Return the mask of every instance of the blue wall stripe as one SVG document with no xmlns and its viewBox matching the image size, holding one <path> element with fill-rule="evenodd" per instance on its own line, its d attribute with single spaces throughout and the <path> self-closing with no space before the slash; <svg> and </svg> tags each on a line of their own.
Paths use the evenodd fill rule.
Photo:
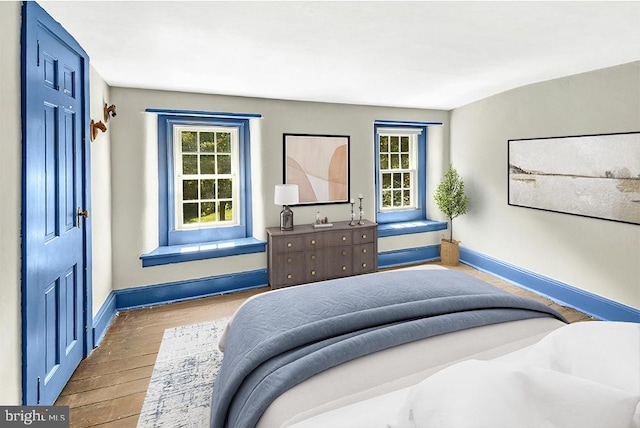
<svg viewBox="0 0 640 428">
<path fill-rule="evenodd" d="M 460 259 L 464 263 L 509 281 L 521 287 L 542 295 L 562 304 L 602 320 L 615 321 L 640 322 L 640 310 L 622 304 L 585 291 L 544 276 L 523 269 L 463 247 L 460 247 Z"/>
<path fill-rule="evenodd" d="M 382 252 L 378 254 L 378 266 L 382 268 L 406 265 L 431 261 L 439 259 L 439 245 L 432 245 L 423 247 L 411 248 Z"/>
<path fill-rule="evenodd" d="M 98 346 L 114 319 L 117 313 L 116 302 L 116 297 L 113 291 L 108 297 L 105 302 L 99 310 L 93 320 L 93 348 Z"/>
<path fill-rule="evenodd" d="M 118 290 L 114 290 L 116 298 L 116 310 L 123 310 L 169 303 L 231 292 L 235 292 L 268 286 L 267 273 L 266 269 L 255 270 L 224 275 L 146 286 Z"/>
</svg>

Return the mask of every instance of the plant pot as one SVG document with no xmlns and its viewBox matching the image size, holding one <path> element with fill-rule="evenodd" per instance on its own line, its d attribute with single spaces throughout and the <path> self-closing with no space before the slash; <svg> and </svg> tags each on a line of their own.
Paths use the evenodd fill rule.
<svg viewBox="0 0 640 428">
<path fill-rule="evenodd" d="M 454 240 L 451 242 L 443 238 L 441 241 L 440 253 L 441 263 L 448 266 L 455 266 L 459 264 L 459 241 Z"/>
</svg>

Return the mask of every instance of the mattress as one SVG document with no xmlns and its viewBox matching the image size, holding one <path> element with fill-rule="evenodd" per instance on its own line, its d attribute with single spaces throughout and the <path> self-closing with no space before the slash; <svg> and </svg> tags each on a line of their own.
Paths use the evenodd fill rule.
<svg viewBox="0 0 640 428">
<path fill-rule="evenodd" d="M 385 428 L 391 412 L 397 411 L 397 404 L 406 399 L 407 389 L 440 370 L 455 363 L 471 359 L 489 360 L 526 347 L 538 341 L 550 332 L 566 324 L 556 319 L 548 318 L 536 318 L 473 328 L 410 343 L 372 354 L 327 370 L 290 389 L 273 402 L 259 420 L 257 427 L 262 428 L 290 427 L 305 428 L 334 426 L 327 421 L 341 420 L 340 428 Z M 374 398 L 374 405 L 366 401 Z"/>
</svg>

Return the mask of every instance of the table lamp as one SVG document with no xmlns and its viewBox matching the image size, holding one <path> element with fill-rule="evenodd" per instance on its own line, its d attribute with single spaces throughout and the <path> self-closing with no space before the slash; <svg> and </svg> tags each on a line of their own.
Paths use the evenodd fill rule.
<svg viewBox="0 0 640 428">
<path fill-rule="evenodd" d="M 290 231 L 294 229 L 293 222 L 293 213 L 289 206 L 290 205 L 299 203 L 299 198 L 298 185 L 292 184 L 275 185 L 275 190 L 274 203 L 277 205 L 283 205 L 283 209 L 280 214 L 280 229 L 283 231 Z"/>
</svg>

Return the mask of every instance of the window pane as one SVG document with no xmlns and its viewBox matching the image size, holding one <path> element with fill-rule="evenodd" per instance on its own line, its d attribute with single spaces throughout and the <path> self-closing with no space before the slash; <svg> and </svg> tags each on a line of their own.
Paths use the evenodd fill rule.
<svg viewBox="0 0 640 428">
<path fill-rule="evenodd" d="M 216 167 L 215 162 L 215 155 L 201 155 L 200 158 L 200 174 L 215 174 L 216 169 L 214 168 Z"/>
<path fill-rule="evenodd" d="M 220 201 L 219 204 L 219 212 L 220 216 L 219 220 L 222 221 L 228 221 L 233 219 L 232 205 L 232 201 Z"/>
<path fill-rule="evenodd" d="M 402 136 L 401 139 L 401 145 L 400 150 L 403 152 L 408 152 L 409 150 L 409 137 L 407 136 Z"/>
<path fill-rule="evenodd" d="M 393 193 L 393 206 L 396 207 L 400 207 L 402 202 L 402 191 L 400 190 L 394 190 Z"/>
<path fill-rule="evenodd" d="M 393 187 L 394 189 L 398 189 L 401 188 L 401 184 L 402 174 L 400 173 L 394 173 L 393 176 Z"/>
<path fill-rule="evenodd" d="M 401 157 L 401 168 L 404 169 L 409 169 L 410 165 L 409 164 L 409 154 L 402 154 Z"/>
<path fill-rule="evenodd" d="M 406 206 L 410 206 L 412 205 L 411 200 L 411 191 L 409 190 L 404 190 L 403 193 L 403 205 Z"/>
<path fill-rule="evenodd" d="M 187 131 L 181 131 L 182 149 L 182 153 L 188 152 L 192 152 L 192 153 L 197 151 L 197 132 Z"/>
<path fill-rule="evenodd" d="M 215 151 L 215 147 L 214 132 L 200 132 L 200 152 L 208 153 L 212 153 Z"/>
<path fill-rule="evenodd" d="M 198 200 L 198 180 L 183 180 L 183 200 Z"/>
<path fill-rule="evenodd" d="M 393 152 L 399 152 L 399 137 L 397 136 L 391 136 L 390 139 L 390 151 Z"/>
<path fill-rule="evenodd" d="M 208 223 L 216 221 L 215 204 L 214 202 L 202 202 L 201 205 L 201 223 Z"/>
<path fill-rule="evenodd" d="M 215 199 L 215 180 L 202 180 L 200 184 L 200 198 L 204 200 L 207 199 Z"/>
<path fill-rule="evenodd" d="M 223 199 L 231 199 L 232 195 L 232 180 L 230 179 L 222 179 L 218 180 L 218 198 Z"/>
<path fill-rule="evenodd" d="M 197 160 L 198 156 L 196 155 L 183 155 L 182 160 L 183 160 L 182 165 L 182 170 L 183 174 L 198 174 Z"/>
<path fill-rule="evenodd" d="M 183 206 L 183 224 L 194 223 L 198 223 L 198 203 L 184 203 Z"/>
<path fill-rule="evenodd" d="M 389 169 L 389 155 L 387 154 L 381 154 L 380 157 L 380 169 Z"/>
<path fill-rule="evenodd" d="M 391 207 L 391 191 L 385 190 L 383 190 L 382 193 L 382 206 L 383 208 L 387 208 Z"/>
<path fill-rule="evenodd" d="M 400 167 L 399 156 L 398 154 L 391 154 L 390 158 L 391 160 L 391 169 L 397 169 Z"/>
<path fill-rule="evenodd" d="M 389 137 L 387 136 L 381 136 L 380 139 L 380 152 L 388 152 L 389 150 Z"/>
<path fill-rule="evenodd" d="M 218 133 L 217 134 L 217 152 L 220 153 L 231 153 L 231 134 L 227 132 L 220 132 Z"/>
<path fill-rule="evenodd" d="M 406 188 L 410 188 L 411 186 L 411 173 L 404 173 L 403 176 L 403 187 Z"/>
<path fill-rule="evenodd" d="M 227 155 L 219 155 L 217 156 L 218 168 L 218 174 L 231 174 L 231 156 Z"/>
<path fill-rule="evenodd" d="M 382 187 L 383 189 L 387 189 L 391 188 L 391 178 L 392 174 L 390 173 L 385 173 L 383 174 L 382 175 Z"/>
</svg>

